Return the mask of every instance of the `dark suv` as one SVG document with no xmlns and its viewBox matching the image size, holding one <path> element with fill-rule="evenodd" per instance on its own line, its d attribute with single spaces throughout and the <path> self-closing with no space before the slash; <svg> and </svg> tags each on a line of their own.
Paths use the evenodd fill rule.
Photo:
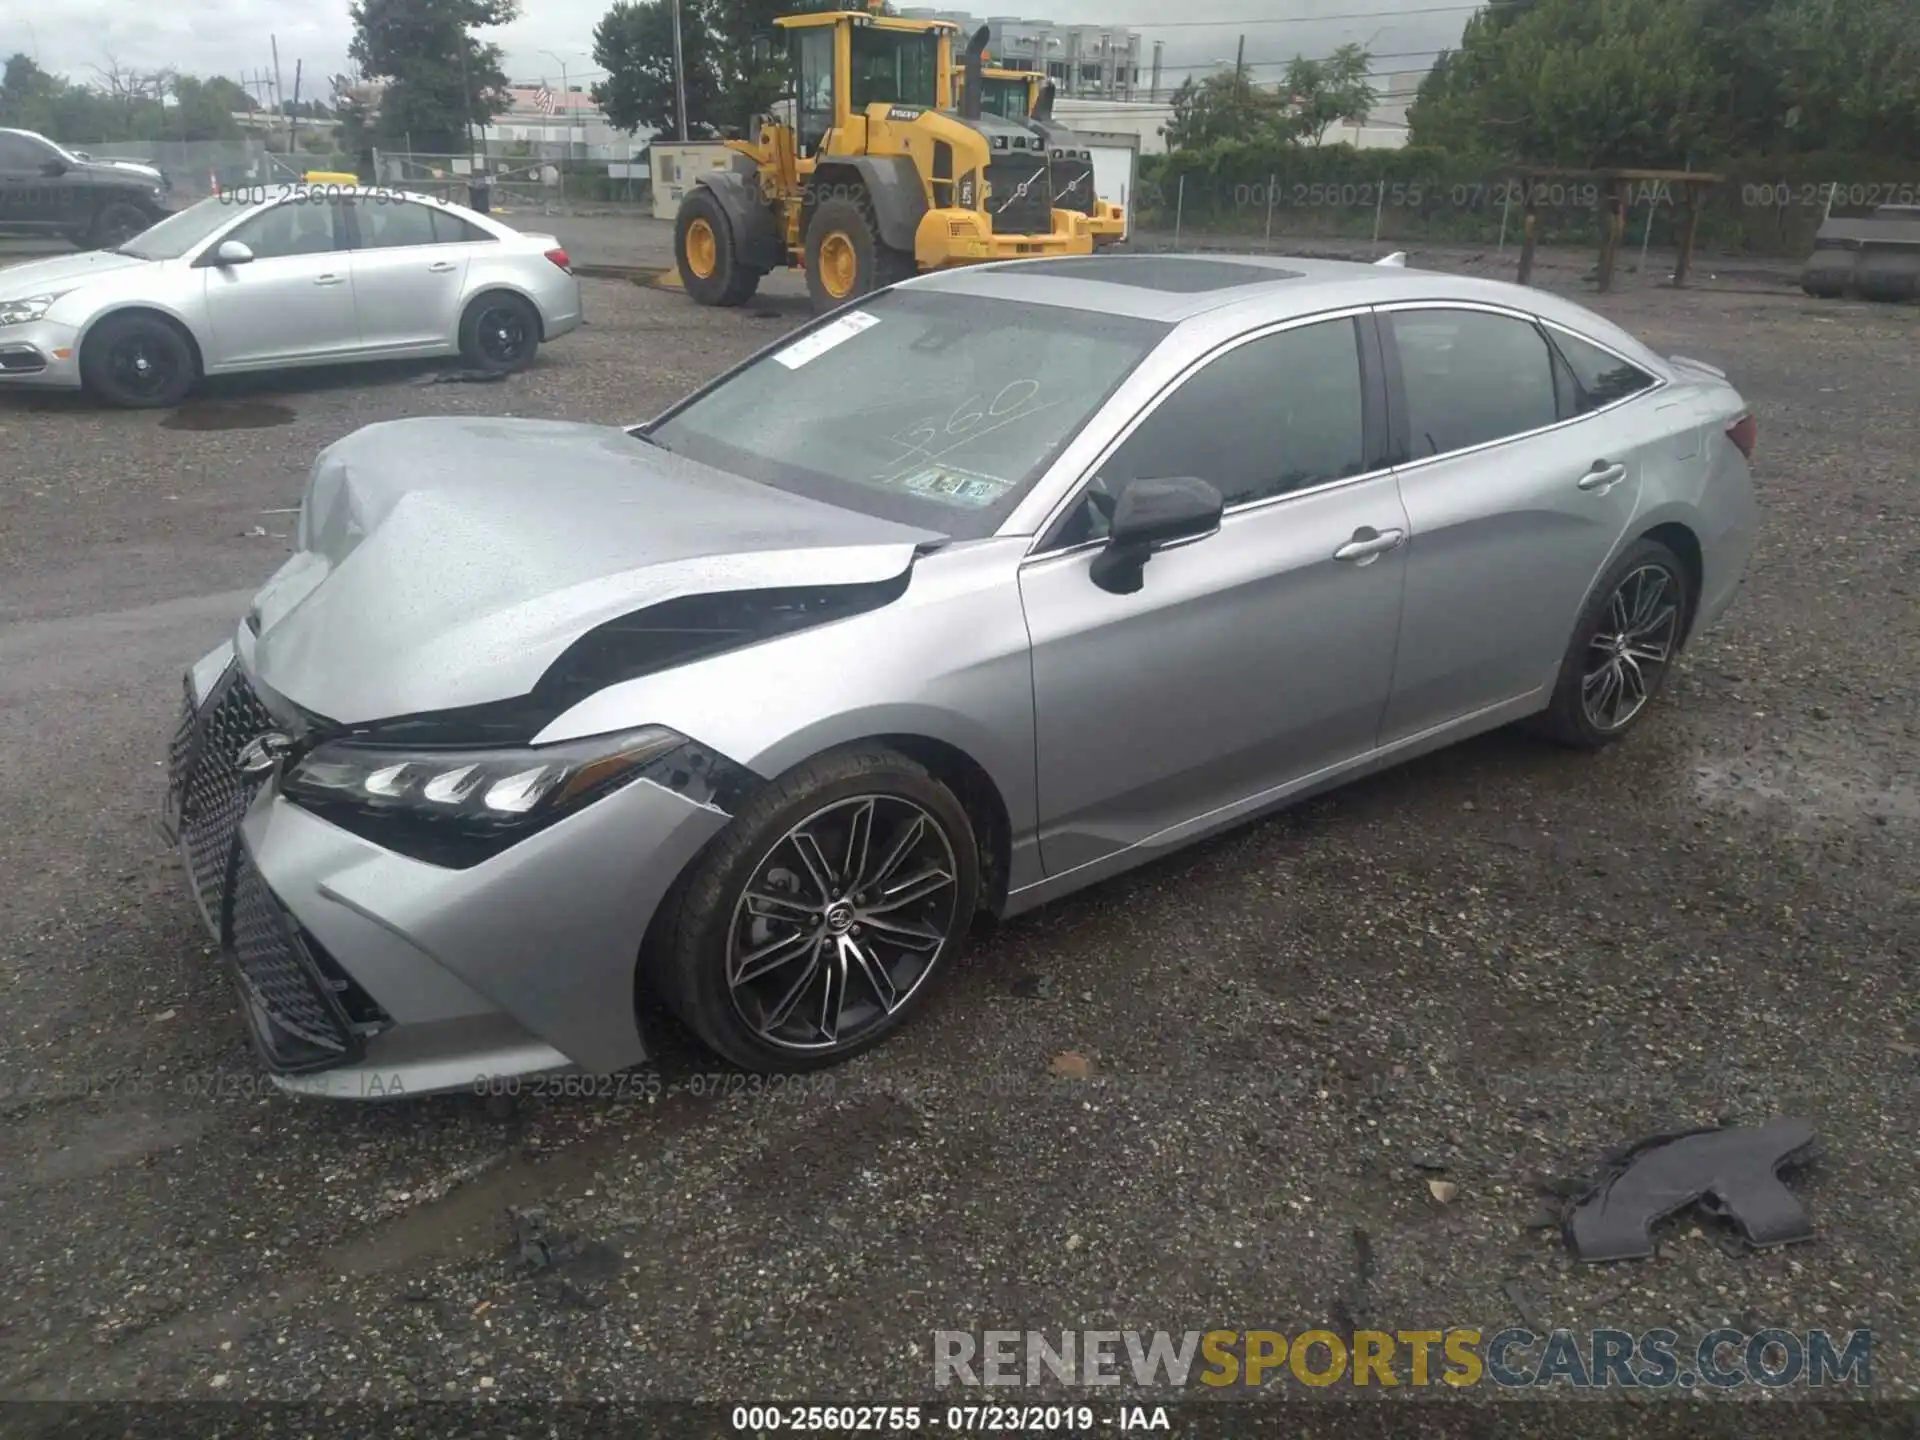
<svg viewBox="0 0 1920 1440">
<path fill-rule="evenodd" d="M 148 228 L 167 213 L 165 180 L 130 166 L 83 159 L 32 132 L 0 128 L 0 235 L 59 235 L 84 248 L 110 248 Z"/>
</svg>

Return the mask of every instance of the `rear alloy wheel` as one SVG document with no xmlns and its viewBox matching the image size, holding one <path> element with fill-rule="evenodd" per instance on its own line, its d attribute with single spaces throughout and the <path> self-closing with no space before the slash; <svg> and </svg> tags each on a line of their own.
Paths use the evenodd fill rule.
<svg viewBox="0 0 1920 1440">
<path fill-rule="evenodd" d="M 95 249 L 109 249 L 119 246 L 150 227 L 153 222 L 139 207 L 125 202 L 116 202 L 105 205 L 96 216 L 87 237 L 88 242 Z"/>
<path fill-rule="evenodd" d="M 683 201 L 676 222 L 675 242 L 676 262 L 683 287 L 698 304 L 726 307 L 742 305 L 755 294 L 763 272 L 741 264 L 735 249 L 732 228 L 715 194 L 703 185 L 690 192 Z"/>
<path fill-rule="evenodd" d="M 1581 617 L 1563 663 L 1553 701 L 1542 722 L 1552 737 L 1578 748 L 1597 749 L 1622 737 L 1640 719 L 1661 688 L 1686 638 L 1693 602 L 1687 570 L 1669 548 L 1647 539 L 1630 547 L 1596 588 Z"/>
<path fill-rule="evenodd" d="M 963 806 L 942 783 L 909 759 L 875 747 L 820 758 L 758 794 L 695 871 L 679 898 L 668 960 L 668 999 L 701 1038 L 725 1059 L 754 1071 L 798 1071 L 836 1063 L 875 1045 L 901 1024 L 960 942 L 976 910 L 979 865 L 973 829 Z"/>
<path fill-rule="evenodd" d="M 109 316 L 93 328 L 83 343 L 80 366 L 83 382 L 95 395 L 114 405 L 129 408 L 170 408 L 184 400 L 198 375 L 194 354 L 184 335 L 172 324 L 155 316 L 133 314 Z"/>
<path fill-rule="evenodd" d="M 522 297 L 504 291 L 480 295 L 468 308 L 461 327 L 461 353 L 469 365 L 488 373 L 510 373 L 531 365 L 538 348 L 541 322 L 533 306 Z"/>
</svg>

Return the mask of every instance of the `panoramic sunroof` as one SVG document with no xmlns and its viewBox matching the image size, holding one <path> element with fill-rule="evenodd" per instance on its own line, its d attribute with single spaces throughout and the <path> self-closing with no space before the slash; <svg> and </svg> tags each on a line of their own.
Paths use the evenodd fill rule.
<svg viewBox="0 0 1920 1440">
<path fill-rule="evenodd" d="M 1020 263 L 1019 272 L 1098 281 L 1172 293 L 1199 293 L 1298 277 L 1300 273 L 1228 260 L 1162 256 L 1069 256 Z"/>
</svg>

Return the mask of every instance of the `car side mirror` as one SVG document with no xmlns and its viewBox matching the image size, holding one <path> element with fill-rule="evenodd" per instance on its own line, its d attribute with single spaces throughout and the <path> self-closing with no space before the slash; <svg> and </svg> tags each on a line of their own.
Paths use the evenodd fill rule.
<svg viewBox="0 0 1920 1440">
<path fill-rule="evenodd" d="M 255 257 L 251 249 L 243 242 L 229 239 L 220 243 L 215 252 L 215 263 L 221 267 L 245 264 L 253 261 Z"/>
<path fill-rule="evenodd" d="M 1145 564 L 1154 552 L 1178 542 L 1206 537 L 1219 528 L 1224 512 L 1224 498 L 1212 484 L 1196 476 L 1134 481 L 1122 491 L 1110 519 L 1106 546 L 1094 560 L 1089 576 L 1098 587 L 1116 594 L 1132 594 L 1141 587 Z"/>
<path fill-rule="evenodd" d="M 43 162 L 39 171 L 45 176 L 52 178 L 64 175 L 70 168 L 66 161 L 57 157 Z"/>
</svg>

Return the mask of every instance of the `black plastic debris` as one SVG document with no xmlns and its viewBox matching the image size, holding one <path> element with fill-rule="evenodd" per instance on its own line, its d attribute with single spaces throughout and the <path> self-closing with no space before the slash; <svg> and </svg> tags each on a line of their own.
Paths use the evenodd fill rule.
<svg viewBox="0 0 1920 1440">
<path fill-rule="evenodd" d="M 1653 1137 L 1624 1151 L 1574 1204 L 1565 1230 L 1568 1241 L 1581 1261 L 1600 1262 L 1648 1257 L 1655 1251 L 1651 1228 L 1660 1220 L 1694 1204 L 1731 1221 L 1751 1245 L 1767 1248 L 1812 1238 L 1813 1224 L 1801 1203 L 1779 1178 L 1779 1172 L 1810 1157 L 1816 1136 L 1810 1123 L 1781 1117 L 1756 1128 L 1715 1128 Z"/>
<path fill-rule="evenodd" d="M 419 378 L 413 383 L 423 385 L 466 383 L 496 383 L 506 379 L 506 372 L 471 369 L 456 369 L 434 372 Z"/>
</svg>

